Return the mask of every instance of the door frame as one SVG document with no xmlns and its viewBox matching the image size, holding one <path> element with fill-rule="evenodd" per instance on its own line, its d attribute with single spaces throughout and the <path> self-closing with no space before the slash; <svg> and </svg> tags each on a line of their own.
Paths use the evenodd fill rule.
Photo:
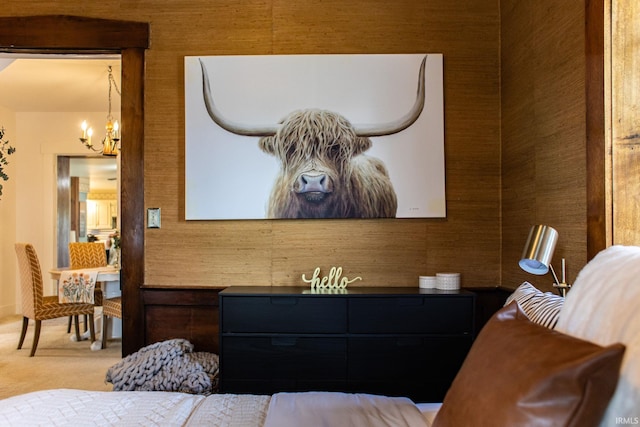
<svg viewBox="0 0 640 427">
<path fill-rule="evenodd" d="M 606 178 L 605 113 L 604 104 L 605 81 L 604 72 L 605 68 L 604 57 L 604 22 L 605 18 L 604 5 L 604 0 L 585 0 L 585 48 L 586 68 L 585 76 L 586 106 L 586 154 L 587 238 L 587 261 L 591 260 L 596 254 L 607 247 L 610 243 L 607 230 L 607 225 L 610 220 L 607 213 Z"/>
<path fill-rule="evenodd" d="M 60 15 L 38 16 L 0 17 L 0 51 L 14 53 L 55 54 L 120 54 L 122 67 L 121 96 L 121 119 L 126 124 L 121 131 L 122 141 L 120 179 L 122 257 L 121 281 L 123 300 L 123 329 L 122 356 L 133 353 L 144 345 L 144 320 L 140 288 L 144 281 L 144 86 L 145 50 L 149 48 L 149 23 Z"/>
</svg>

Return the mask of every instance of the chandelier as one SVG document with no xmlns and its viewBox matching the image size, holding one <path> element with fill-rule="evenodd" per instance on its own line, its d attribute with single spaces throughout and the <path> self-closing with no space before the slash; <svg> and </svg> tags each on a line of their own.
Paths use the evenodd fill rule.
<svg viewBox="0 0 640 427">
<path fill-rule="evenodd" d="M 107 121 L 105 127 L 106 133 L 104 139 L 103 137 L 101 147 L 94 147 L 92 140 L 93 130 L 84 120 L 81 125 L 82 135 L 79 140 L 84 144 L 86 148 L 96 152 L 98 152 L 105 156 L 117 156 L 119 151 L 119 147 L 118 145 L 120 140 L 119 125 L 117 120 L 113 121 L 112 110 L 112 87 L 114 87 L 119 96 L 121 95 L 120 91 L 116 83 L 112 73 L 112 68 L 109 64 L 108 69 L 108 81 L 109 85 L 108 98 L 108 110 Z"/>
</svg>

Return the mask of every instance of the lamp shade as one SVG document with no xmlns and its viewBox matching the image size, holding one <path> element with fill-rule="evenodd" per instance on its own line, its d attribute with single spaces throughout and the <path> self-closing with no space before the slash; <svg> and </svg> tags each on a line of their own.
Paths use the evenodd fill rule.
<svg viewBox="0 0 640 427">
<path fill-rule="evenodd" d="M 542 225 L 536 225 L 531 228 L 519 265 L 526 272 L 537 275 L 545 275 L 548 271 L 558 238 L 558 233 L 553 227 Z"/>
</svg>

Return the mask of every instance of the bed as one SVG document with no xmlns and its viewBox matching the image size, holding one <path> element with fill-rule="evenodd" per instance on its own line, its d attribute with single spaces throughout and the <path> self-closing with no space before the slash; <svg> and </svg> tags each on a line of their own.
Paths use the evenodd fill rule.
<svg viewBox="0 0 640 427">
<path fill-rule="evenodd" d="M 429 426 L 438 405 L 430 404 L 417 406 L 410 399 L 362 394 L 351 394 L 327 392 L 278 393 L 271 396 L 263 395 L 214 394 L 207 396 L 184 393 L 135 391 L 119 392 L 105 392 L 59 389 L 34 392 L 9 398 L 1 402 L 0 424 L 4 426 L 50 426 L 54 425 L 77 426 L 220 426 L 292 427 L 320 425 L 329 426 Z"/>
<path fill-rule="evenodd" d="M 407 398 L 365 394 L 316 391 L 267 395 L 214 394 L 204 395 L 176 392 L 140 391 L 101 392 L 63 389 L 38 391 L 0 400 L 0 426 L 64 425 L 121 426 L 259 426 L 269 427 L 308 426 L 411 426 L 415 427 L 510 426 L 552 425 L 557 426 L 606 426 L 640 423 L 640 311 L 637 306 L 640 299 L 640 247 L 612 246 L 599 254 L 582 269 L 566 299 L 559 301 L 557 296 L 539 291 L 526 282 L 519 286 L 503 308 L 492 317 L 480 333 L 442 403 L 430 404 L 415 403 Z"/>
</svg>

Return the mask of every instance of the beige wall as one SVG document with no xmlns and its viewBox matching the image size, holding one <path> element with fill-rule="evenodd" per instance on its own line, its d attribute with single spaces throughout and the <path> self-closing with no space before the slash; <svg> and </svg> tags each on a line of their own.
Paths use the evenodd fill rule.
<svg viewBox="0 0 640 427">
<path fill-rule="evenodd" d="M 15 242 L 28 242 L 33 244 L 37 252 L 44 276 L 45 291 L 48 295 L 54 293 L 54 282 L 48 279 L 47 270 L 57 265 L 56 214 L 56 163 L 58 155 L 87 155 L 87 151 L 77 139 L 79 124 L 85 118 L 98 122 L 103 121 L 106 113 L 17 113 L 4 109 L 8 116 L 13 118 L 11 124 L 0 121 L 6 128 L 12 130 L 6 134 L 17 151 L 9 159 L 12 170 L 9 181 L 4 184 L 13 190 L 0 200 L 0 216 L 6 211 L 7 223 L 3 219 L 1 229 L 3 254 L 2 261 L 5 268 L 0 269 L 2 280 L 0 288 L 7 295 L 1 299 L 0 308 L 5 307 L 6 315 L 20 311 L 19 296 L 19 275 L 17 271 L 17 262 L 13 246 Z M 4 115 L 0 115 L 0 119 L 4 119 Z"/>
<path fill-rule="evenodd" d="M 515 264 L 530 225 L 542 221 L 560 228 L 559 254 L 568 257 L 570 273 L 577 271 L 585 262 L 584 83 L 584 2 L 453 0 L 287 1 L 283 0 L 171 1 L 167 0 L 87 2 L 76 0 L 29 3 L 8 0 L 3 6 L 2 15 L 70 14 L 150 22 L 152 44 L 146 55 L 145 100 L 145 207 L 162 207 L 162 228 L 145 231 L 145 284 L 167 286 L 223 286 L 235 284 L 298 285 L 301 273 L 310 273 L 316 266 L 342 265 L 347 276 L 363 276 L 362 285 L 414 285 L 418 275 L 446 271 L 461 271 L 464 285 L 491 286 L 502 282 L 509 286 L 526 277 Z M 443 220 L 184 221 L 184 108 L 183 59 L 185 55 L 332 53 L 414 53 L 419 51 L 444 54 L 445 133 L 447 218 Z M 499 13 L 504 14 L 501 38 Z M 503 80 L 501 109 L 500 75 Z"/>
<path fill-rule="evenodd" d="M 16 212 L 15 208 L 16 198 L 16 181 L 15 177 L 16 169 L 15 164 L 16 152 L 8 158 L 9 164 L 4 166 L 4 171 L 9 177 L 9 181 L 0 181 L 3 186 L 2 195 L 0 199 L 0 317 L 15 313 L 18 305 L 16 289 L 16 274 L 14 244 L 16 240 Z M 15 147 L 15 125 L 16 121 L 14 112 L 0 106 L 0 127 L 5 127 L 5 134 L 3 140 L 9 141 L 10 145 Z"/>
</svg>

